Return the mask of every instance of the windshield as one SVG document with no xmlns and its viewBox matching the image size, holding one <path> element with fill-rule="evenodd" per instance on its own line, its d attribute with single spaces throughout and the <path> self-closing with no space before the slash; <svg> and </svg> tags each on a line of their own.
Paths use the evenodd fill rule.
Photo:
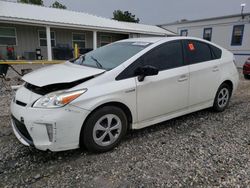
<svg viewBox="0 0 250 188">
<path fill-rule="evenodd" d="M 118 66 L 136 54 L 150 45 L 152 43 L 140 42 L 117 42 L 119 43 L 114 43 L 97 49 L 86 54 L 78 58 L 71 61 L 69 61 L 75 64 L 89 66 L 102 69 L 109 70 L 110 70 Z"/>
</svg>

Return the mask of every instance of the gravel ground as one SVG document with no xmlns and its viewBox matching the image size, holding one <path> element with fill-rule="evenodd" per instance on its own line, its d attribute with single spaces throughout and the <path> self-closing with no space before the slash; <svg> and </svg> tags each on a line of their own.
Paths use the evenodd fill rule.
<svg viewBox="0 0 250 188">
<path fill-rule="evenodd" d="M 15 137 L 10 129 L 9 108 L 10 92 L 1 90 L 0 103 L 0 187 L 119 187 L 206 187 L 210 186 L 227 187 L 249 187 L 250 181 L 250 81 L 241 79 L 237 93 L 233 97 L 228 109 L 224 112 L 220 113 L 215 113 L 208 110 L 201 111 L 165 122 L 145 129 L 130 132 L 123 141 L 120 146 L 113 151 L 101 154 L 93 154 L 80 150 L 76 150 L 54 153 L 40 151 L 23 146 Z"/>
</svg>

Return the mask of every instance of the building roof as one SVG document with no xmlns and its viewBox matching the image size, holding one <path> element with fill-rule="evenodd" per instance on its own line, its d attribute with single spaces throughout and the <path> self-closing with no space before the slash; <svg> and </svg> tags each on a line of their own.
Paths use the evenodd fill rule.
<svg viewBox="0 0 250 188">
<path fill-rule="evenodd" d="M 118 32 L 135 33 L 157 35 L 176 35 L 171 32 L 157 26 L 124 22 L 122 22 L 85 13 L 61 9 L 47 7 L 20 3 L 3 1 L 0 0 L 0 21 L 17 22 L 25 23 L 46 25 L 67 27 L 89 29 L 112 31 Z"/>
<path fill-rule="evenodd" d="M 182 24 L 191 23 L 198 22 L 209 21 L 214 20 L 225 19 L 237 17 L 241 17 L 243 15 L 239 14 L 235 14 L 231 15 L 221 16 L 208 18 L 193 20 L 177 21 L 175 22 L 163 24 L 159 24 L 159 26 L 164 26 L 175 25 Z M 250 18 L 250 13 L 244 13 L 244 16 L 249 16 Z"/>
</svg>

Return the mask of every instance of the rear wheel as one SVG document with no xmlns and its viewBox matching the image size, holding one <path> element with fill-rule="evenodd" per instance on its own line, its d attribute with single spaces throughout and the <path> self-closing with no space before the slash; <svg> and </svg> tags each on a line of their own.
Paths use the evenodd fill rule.
<svg viewBox="0 0 250 188">
<path fill-rule="evenodd" d="M 227 107 L 229 103 L 229 101 L 231 97 L 232 89 L 228 84 L 224 83 L 219 87 L 219 88 L 216 94 L 216 96 L 214 100 L 213 109 L 218 112 L 220 112 L 224 111 Z"/>
<path fill-rule="evenodd" d="M 245 80 L 246 79 L 250 79 L 250 75 L 244 75 Z"/>
<path fill-rule="evenodd" d="M 89 150 L 93 152 L 105 152 L 110 150 L 117 146 L 123 137 L 126 133 L 128 121 L 126 116 L 124 112 L 120 108 L 113 106 L 105 106 L 93 112 L 87 120 L 85 124 L 81 133 L 81 141 L 84 146 Z"/>
</svg>

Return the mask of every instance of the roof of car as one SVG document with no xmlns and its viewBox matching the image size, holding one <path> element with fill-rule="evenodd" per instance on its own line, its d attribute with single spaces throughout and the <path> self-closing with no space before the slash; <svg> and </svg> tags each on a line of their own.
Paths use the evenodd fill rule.
<svg viewBox="0 0 250 188">
<path fill-rule="evenodd" d="M 143 38 L 134 38 L 126 39 L 119 42 L 142 42 L 151 43 L 155 43 L 165 38 L 166 37 L 147 37 Z"/>
<path fill-rule="evenodd" d="M 167 42 L 168 41 L 173 40 L 188 39 L 193 40 L 197 40 L 204 41 L 203 39 L 192 37 L 180 36 L 177 36 L 173 37 L 150 37 L 138 38 L 134 38 L 126 39 L 118 42 L 139 42 L 152 43 L 156 43 L 160 41 L 164 41 L 163 40 Z"/>
</svg>

